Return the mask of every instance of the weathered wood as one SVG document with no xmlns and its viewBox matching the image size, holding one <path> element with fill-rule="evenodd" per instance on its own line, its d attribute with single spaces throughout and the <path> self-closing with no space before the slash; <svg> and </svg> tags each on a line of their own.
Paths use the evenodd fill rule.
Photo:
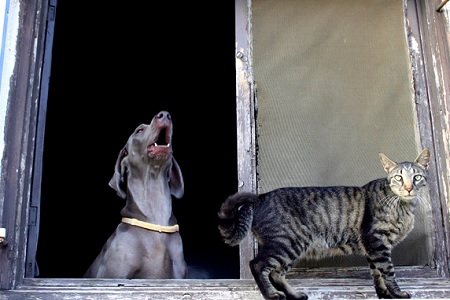
<svg viewBox="0 0 450 300">
<path fill-rule="evenodd" d="M 254 91 L 251 67 L 251 53 L 250 48 L 251 42 L 248 38 L 249 32 L 247 0 L 236 0 L 235 5 L 236 25 L 235 29 L 236 35 L 236 47 L 235 51 L 236 71 L 236 104 L 237 126 L 238 182 L 238 189 L 246 191 L 256 192 L 256 149 L 255 120 Z M 252 278 L 248 263 L 254 256 L 255 242 L 253 237 L 250 233 L 240 244 L 240 279 L 247 279 Z"/>
<path fill-rule="evenodd" d="M 365 267 L 358 267 L 336 268 L 294 268 L 288 273 L 286 277 L 291 279 L 316 278 L 343 278 L 347 280 L 350 279 L 369 279 L 371 278 L 369 266 Z M 432 268 L 428 266 L 407 266 L 409 267 L 395 266 L 396 278 L 416 278 L 425 277 L 430 279 L 439 277 L 435 268 Z"/>
<path fill-rule="evenodd" d="M 446 96 L 450 88 L 449 69 L 450 65 L 448 53 L 449 43 L 447 36 L 448 29 L 441 15 L 434 10 L 438 1 L 421 1 L 415 1 L 416 5 L 420 35 L 420 43 L 426 82 L 423 89 L 428 98 L 432 134 L 428 134 L 431 144 L 434 148 L 434 155 L 436 164 L 432 168 L 433 174 L 429 174 L 438 180 L 433 184 L 437 187 L 431 189 L 435 194 L 431 196 L 433 211 L 433 218 L 436 222 L 434 236 L 436 242 L 435 261 L 437 265 L 438 273 L 442 276 L 450 276 L 449 264 L 450 248 L 449 232 L 450 232 L 448 205 L 449 198 L 449 155 L 448 140 L 450 135 L 448 125 L 450 99 Z"/>
<path fill-rule="evenodd" d="M 215 280 L 123 280 L 113 279 L 109 280 L 63 279 L 44 280 L 40 279 L 30 279 L 30 284 L 16 290 L 0 291 L 0 299 L 4 300 L 33 299 L 43 299 L 47 300 L 60 299 L 150 299 L 154 300 L 161 299 L 169 300 L 174 299 L 196 299 L 200 300 L 231 299 L 259 300 L 263 299 L 253 280 L 244 279 L 240 280 L 231 279 Z M 294 288 L 308 294 L 310 299 L 377 299 L 371 279 L 330 278 L 324 279 L 311 278 L 309 279 L 291 279 Z M 442 278 L 433 279 L 425 278 L 398 279 L 402 289 L 411 293 L 413 298 L 428 299 L 445 299 L 450 297 L 450 280 Z"/>
<path fill-rule="evenodd" d="M 6 228 L 8 247 L 0 249 L 0 289 L 10 288 L 18 278 L 22 277 L 25 269 L 22 264 L 24 253 L 22 249 L 26 248 L 28 231 L 29 195 L 30 195 L 34 155 L 34 138 L 36 134 L 37 116 L 43 59 L 45 39 L 40 37 L 45 35 L 48 1 L 37 0 L 32 2 L 20 1 L 20 13 L 18 17 L 19 29 L 17 41 L 12 41 L 11 45 L 17 44 L 17 48 L 13 47 L 17 63 L 14 68 L 14 73 L 10 80 L 10 89 L 8 97 L 8 111 L 5 120 L 5 146 L 1 173 L 0 200 L 0 227 Z"/>
</svg>

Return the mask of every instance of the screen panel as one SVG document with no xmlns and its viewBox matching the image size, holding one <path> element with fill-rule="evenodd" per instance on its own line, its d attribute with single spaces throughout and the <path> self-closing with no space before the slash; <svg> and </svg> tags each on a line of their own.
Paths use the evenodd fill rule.
<svg viewBox="0 0 450 300">
<path fill-rule="evenodd" d="M 257 87 L 258 114 L 257 119 L 257 136 L 258 152 L 257 167 L 259 192 L 265 192 L 282 186 L 333 185 L 361 185 L 385 175 L 377 154 L 381 151 L 396 161 L 413 160 L 421 150 L 418 136 L 411 65 L 405 22 L 405 6 L 401 1 L 311 0 L 294 1 L 257 0 L 252 2 L 252 16 L 254 75 Z M 430 202 L 425 199 L 418 208 L 415 230 L 394 250 L 394 264 L 399 265 L 418 265 L 430 263 L 431 257 Z M 348 258 L 337 257 L 317 262 L 301 262 L 300 266 L 349 266 L 366 264 L 364 258 L 353 256 Z"/>
</svg>

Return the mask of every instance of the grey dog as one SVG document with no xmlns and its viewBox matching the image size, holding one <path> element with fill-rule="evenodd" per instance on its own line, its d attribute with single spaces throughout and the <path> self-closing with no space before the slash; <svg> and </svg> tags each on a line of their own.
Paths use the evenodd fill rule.
<svg viewBox="0 0 450 300">
<path fill-rule="evenodd" d="M 172 143 L 173 126 L 170 114 L 166 111 L 161 111 L 154 117 L 149 125 L 145 124 L 140 125 L 129 138 L 125 146 L 120 152 L 115 165 L 115 172 L 109 184 L 117 192 L 118 196 L 126 200 L 125 206 L 121 211 L 122 221 L 107 241 L 99 254 L 86 272 L 84 277 L 93 278 L 151 278 L 172 279 L 187 278 L 187 267 L 184 257 L 182 239 L 179 233 L 177 221 L 172 211 L 172 195 L 180 199 L 184 193 L 184 182 L 180 167 L 173 156 Z"/>
</svg>

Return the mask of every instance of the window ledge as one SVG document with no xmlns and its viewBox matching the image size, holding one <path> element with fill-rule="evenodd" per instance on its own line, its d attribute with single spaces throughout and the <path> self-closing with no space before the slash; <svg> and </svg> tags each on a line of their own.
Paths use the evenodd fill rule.
<svg viewBox="0 0 450 300">
<path fill-rule="evenodd" d="M 0 299 L 4 300 L 35 299 L 44 299 L 48 300 L 59 299 L 80 299 L 80 295 L 84 299 L 122 299 L 145 300 L 150 299 L 154 300 L 161 299 L 167 300 L 176 299 L 195 299 L 200 300 L 231 299 L 262 300 L 262 298 L 253 280 L 249 279 L 217 279 L 153 280 L 135 279 L 131 280 L 113 279 L 33 279 L 25 279 L 26 285 L 21 285 L 17 289 L 0 291 Z M 310 299 L 377 299 L 371 278 L 348 278 L 315 278 L 289 279 L 295 289 L 300 290 L 308 294 Z M 450 299 L 450 278 L 432 278 L 426 277 L 404 278 L 398 277 L 400 288 L 411 293 L 412 297 L 416 299 Z"/>
</svg>

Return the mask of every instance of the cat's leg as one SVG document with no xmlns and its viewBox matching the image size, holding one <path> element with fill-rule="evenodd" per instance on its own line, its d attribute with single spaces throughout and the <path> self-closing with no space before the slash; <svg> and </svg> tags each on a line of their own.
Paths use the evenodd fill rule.
<svg viewBox="0 0 450 300">
<path fill-rule="evenodd" d="M 411 298 L 411 295 L 407 292 L 401 290 L 396 280 L 394 269 L 393 265 L 391 261 L 390 250 L 388 255 L 383 255 L 377 258 L 372 259 L 368 258 L 370 268 L 374 283 L 375 290 L 379 299 L 406 298 Z"/>
<path fill-rule="evenodd" d="M 286 253 L 284 245 L 273 243 L 269 246 L 267 244 L 263 246 L 260 245 L 258 253 L 254 259 L 250 261 L 250 269 L 261 293 L 266 300 L 272 299 L 281 300 L 304 300 L 308 299 L 307 295 L 294 290 L 285 279 L 285 275 L 287 271 L 292 263 L 290 256 L 293 253 Z M 298 255 L 294 255 L 296 258 Z"/>
<path fill-rule="evenodd" d="M 379 299 L 391 299 L 392 297 L 387 288 L 384 282 L 384 280 L 381 274 L 375 266 L 374 264 L 370 264 L 371 275 L 372 275 L 376 292 L 377 295 Z"/>
<path fill-rule="evenodd" d="M 270 275 L 270 280 L 271 278 L 273 285 L 279 290 L 283 290 L 286 295 L 287 299 L 292 300 L 307 300 L 308 296 L 304 293 L 300 292 L 298 292 L 292 288 L 292 287 L 287 281 L 285 277 L 285 271 L 273 270 Z"/>
<path fill-rule="evenodd" d="M 410 294 L 401 290 L 397 283 L 392 260 L 392 244 L 389 239 L 385 230 L 378 229 L 380 230 L 375 230 L 367 234 L 364 242 L 366 253 L 366 257 L 369 264 L 372 275 L 374 281 L 374 285 L 378 298 L 382 299 L 397 298 L 411 298 Z"/>
<path fill-rule="evenodd" d="M 269 257 L 263 257 L 261 249 L 260 249 L 257 256 L 249 263 L 252 274 L 259 289 L 264 299 L 269 300 L 283 300 L 287 299 L 283 291 L 278 291 L 273 285 L 269 277 L 271 273 L 275 268 L 279 266 L 278 262 L 274 259 Z"/>
</svg>

